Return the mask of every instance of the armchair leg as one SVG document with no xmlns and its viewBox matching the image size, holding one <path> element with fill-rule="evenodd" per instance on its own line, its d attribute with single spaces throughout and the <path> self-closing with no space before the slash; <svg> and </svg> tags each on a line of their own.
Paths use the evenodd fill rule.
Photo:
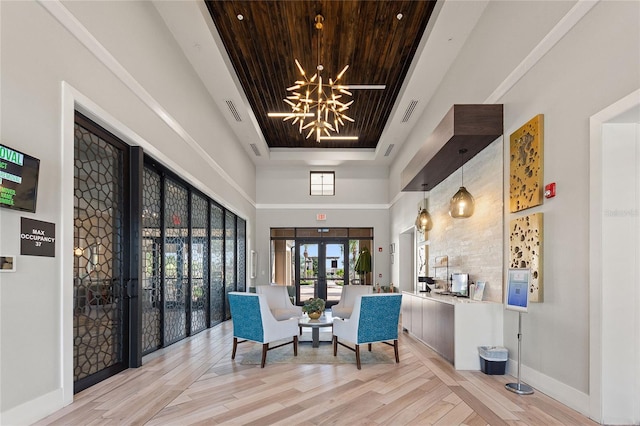
<svg viewBox="0 0 640 426">
<path fill-rule="evenodd" d="M 337 347 L 338 345 L 337 336 L 334 335 L 333 338 L 333 355 L 336 356 L 337 356 Z"/>
<path fill-rule="evenodd" d="M 399 358 L 398 345 L 398 341 L 396 338 L 394 341 L 394 351 L 395 355 L 396 363 L 399 363 Z"/>
<path fill-rule="evenodd" d="M 233 346 L 231 360 L 235 359 L 236 351 L 238 343 L 237 337 L 234 337 L 233 340 Z"/>
<path fill-rule="evenodd" d="M 372 350 L 372 345 L 370 342 L 368 345 L 368 351 L 371 352 Z"/>
<path fill-rule="evenodd" d="M 294 336 L 293 342 L 294 350 L 294 356 L 297 356 L 298 352 L 298 336 Z"/>
<path fill-rule="evenodd" d="M 357 369 L 361 369 L 360 349 L 360 347 L 357 343 L 355 346 L 356 361 L 357 363 Z"/>
<path fill-rule="evenodd" d="M 262 347 L 262 355 L 261 364 L 261 368 L 264 368 L 266 362 L 266 358 L 267 352 L 269 349 L 269 345 L 268 343 L 264 343 Z"/>
</svg>

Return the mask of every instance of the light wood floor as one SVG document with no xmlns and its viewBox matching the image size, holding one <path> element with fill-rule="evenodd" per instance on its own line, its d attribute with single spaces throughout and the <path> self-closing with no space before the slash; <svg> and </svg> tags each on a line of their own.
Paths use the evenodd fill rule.
<svg viewBox="0 0 640 426">
<path fill-rule="evenodd" d="M 150 355 L 141 368 L 128 370 L 76 395 L 73 403 L 36 424 L 39 425 L 131 425 L 250 424 L 259 425 L 280 424 L 289 426 L 301 424 L 383 425 L 595 425 L 592 421 L 537 391 L 532 395 L 520 396 L 506 390 L 504 384 L 515 380 L 510 376 L 491 376 L 478 372 L 458 371 L 425 346 L 403 332 L 400 341 L 400 364 L 368 364 L 357 370 L 355 365 L 312 365 L 268 364 L 263 370 L 258 366 L 241 364 L 242 354 L 253 346 L 249 343 L 240 344 L 235 361 L 230 360 L 232 341 L 230 321 Z M 372 349 L 393 352 L 387 345 L 378 344 Z"/>
</svg>

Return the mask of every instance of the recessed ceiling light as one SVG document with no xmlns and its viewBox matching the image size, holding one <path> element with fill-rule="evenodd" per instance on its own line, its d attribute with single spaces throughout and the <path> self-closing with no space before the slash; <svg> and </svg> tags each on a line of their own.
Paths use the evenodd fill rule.
<svg viewBox="0 0 640 426">
<path fill-rule="evenodd" d="M 237 17 L 238 20 L 241 21 L 245 18 L 244 17 L 242 14 L 238 14 Z"/>
<path fill-rule="evenodd" d="M 398 13 L 396 16 L 396 17 L 398 20 L 402 20 L 403 16 L 403 14 L 402 13 Z"/>
</svg>

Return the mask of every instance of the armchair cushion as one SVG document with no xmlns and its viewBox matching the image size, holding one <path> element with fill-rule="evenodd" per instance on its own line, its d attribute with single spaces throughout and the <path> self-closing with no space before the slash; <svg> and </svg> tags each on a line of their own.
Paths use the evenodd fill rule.
<svg viewBox="0 0 640 426">
<path fill-rule="evenodd" d="M 264 294 L 268 306 L 276 320 L 280 320 L 302 316 L 302 308 L 298 306 L 293 305 L 288 293 L 287 286 L 277 285 L 261 285 L 256 287 L 256 294 Z"/>
<path fill-rule="evenodd" d="M 332 307 L 332 315 L 335 317 L 346 319 L 351 317 L 356 297 L 360 295 L 371 294 L 373 289 L 372 286 L 363 286 L 357 285 L 355 286 L 349 285 L 343 287 L 340 302 Z"/>
</svg>

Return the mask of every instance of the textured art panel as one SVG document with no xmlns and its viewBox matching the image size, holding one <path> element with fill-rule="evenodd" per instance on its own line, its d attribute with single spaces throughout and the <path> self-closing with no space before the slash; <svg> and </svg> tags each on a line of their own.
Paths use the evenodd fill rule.
<svg viewBox="0 0 640 426">
<path fill-rule="evenodd" d="M 509 268 L 527 268 L 531 269 L 530 295 L 530 302 L 543 302 L 542 261 L 543 233 L 543 213 L 536 213 L 511 220 L 510 225 L 510 243 Z"/>
<path fill-rule="evenodd" d="M 542 204 L 543 193 L 543 115 L 539 114 L 510 135 L 510 209 L 512 213 Z"/>
</svg>

